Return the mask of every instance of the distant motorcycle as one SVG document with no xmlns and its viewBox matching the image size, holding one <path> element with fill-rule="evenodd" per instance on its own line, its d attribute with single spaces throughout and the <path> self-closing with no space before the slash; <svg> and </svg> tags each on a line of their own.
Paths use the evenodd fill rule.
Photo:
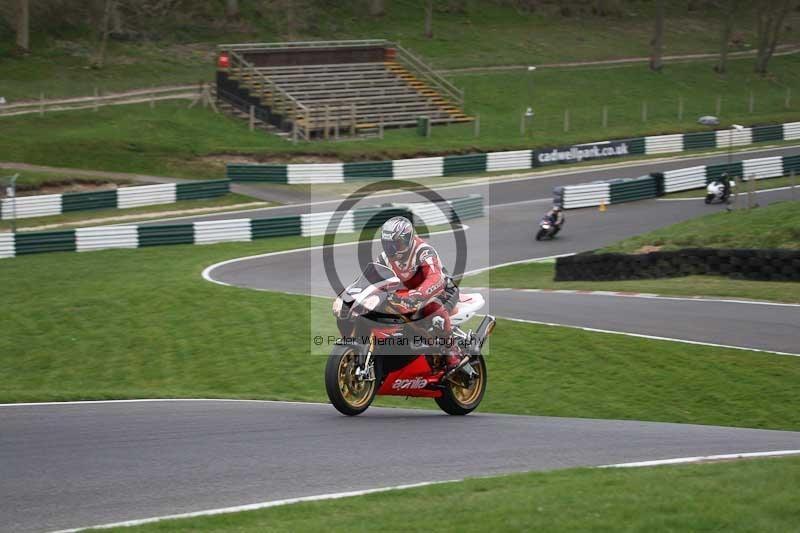
<svg viewBox="0 0 800 533">
<path fill-rule="evenodd" d="M 538 231 L 535 238 L 538 242 L 544 239 L 548 239 L 552 240 L 561 229 L 561 225 L 553 224 L 552 220 L 549 217 L 545 216 L 540 222 Z"/>
<path fill-rule="evenodd" d="M 723 180 L 717 180 L 707 184 L 707 193 L 705 199 L 705 204 L 711 204 L 717 200 L 721 203 L 726 203 L 730 196 L 732 190 L 735 185 L 734 181 L 729 181 L 729 185 L 727 188 Z"/>
</svg>

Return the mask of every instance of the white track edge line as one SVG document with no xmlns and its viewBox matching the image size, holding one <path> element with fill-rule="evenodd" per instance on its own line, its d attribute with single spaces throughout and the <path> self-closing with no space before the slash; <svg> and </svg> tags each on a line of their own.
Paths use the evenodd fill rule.
<svg viewBox="0 0 800 533">
<path fill-rule="evenodd" d="M 779 355 L 788 356 L 800 357 L 800 353 L 793 353 L 762 349 L 742 346 L 728 345 L 683 339 L 658 336 L 629 332 L 610 330 L 581 326 L 524 319 L 505 317 L 498 317 L 500 318 L 516 322 L 558 327 L 563 327 L 582 330 L 590 332 L 614 334 L 655 340 L 666 341 L 697 345 L 756 352 Z"/>
<path fill-rule="evenodd" d="M 52 533 L 74 533 L 90 529 L 107 529 L 121 527 L 130 527 L 169 520 L 191 518 L 243 512 L 299 503 L 340 499 L 392 491 L 410 489 L 449 483 L 464 482 L 464 479 L 432 481 L 361 490 L 332 493 L 278 500 L 185 513 L 146 518 L 56 531 Z M 780 457 L 800 454 L 800 450 L 778 450 L 776 451 L 756 452 L 675 458 L 669 459 L 612 464 L 593 467 L 598 469 L 619 468 L 631 468 L 696 463 L 703 462 L 765 457 Z"/>
<path fill-rule="evenodd" d="M 284 499 L 237 506 L 155 517 L 91 526 L 60 530 L 52 533 L 72 533 L 89 529 L 107 529 L 119 527 L 128 527 L 135 526 L 168 520 L 190 518 L 257 510 L 274 507 L 299 503 L 331 500 L 398 490 L 402 490 L 462 481 L 458 480 L 451 480 L 431 481 L 386 487 L 316 495 Z"/>
<path fill-rule="evenodd" d="M 752 452 L 729 454 L 677 458 L 658 460 L 644 461 L 603 465 L 596 468 L 630 468 L 693 463 L 702 462 L 761 457 L 776 457 L 794 455 L 800 455 L 800 448 L 793 450 L 784 450 L 760 452 Z"/>
<path fill-rule="evenodd" d="M 662 295 L 653 293 L 627 293 L 624 291 L 607 291 L 572 289 L 525 289 L 510 287 L 469 287 L 472 288 L 486 290 L 495 290 L 523 292 L 542 294 L 565 294 L 583 296 L 608 296 L 624 298 L 631 298 L 684 301 L 691 302 L 730 303 L 793 308 L 800 307 L 800 304 L 792 303 L 775 302 L 760 300 L 748 300 L 705 297 L 700 296 L 696 297 Z M 525 260 L 520 262 L 537 262 L 535 261 Z M 542 258 L 541 260 L 550 259 L 548 258 Z"/>
<path fill-rule="evenodd" d="M 205 280 L 219 285 L 242 288 L 253 290 L 252 288 L 242 287 L 217 280 L 211 277 L 211 272 L 216 268 L 242 261 L 253 259 L 296 253 L 308 252 L 325 248 L 326 244 L 309 247 L 297 248 L 230 259 L 210 265 L 203 270 L 201 275 Z M 467 231 L 470 225 L 464 224 L 460 224 L 458 228 L 438 231 L 428 234 L 429 236 L 450 233 L 454 233 L 458 231 Z M 334 247 L 351 246 L 365 242 L 358 240 L 350 242 L 333 244 L 326 246 Z M 372 238 L 371 243 L 377 240 Z M 281 291 L 269 291 L 272 292 L 283 292 Z M 255 289 L 258 290 L 267 290 L 265 289 Z"/>
</svg>

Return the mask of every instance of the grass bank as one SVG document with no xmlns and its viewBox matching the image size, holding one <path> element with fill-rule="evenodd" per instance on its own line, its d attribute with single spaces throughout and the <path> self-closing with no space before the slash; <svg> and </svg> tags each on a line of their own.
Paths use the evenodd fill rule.
<svg viewBox="0 0 800 533">
<path fill-rule="evenodd" d="M 625 469 L 575 469 L 475 479 L 459 482 L 329 501 L 297 504 L 249 512 L 179 520 L 116 530 L 137 533 L 164 531 L 235 531 L 241 533 L 266 531 L 349 531 L 365 529 L 365 524 L 392 529 L 390 525 L 401 524 L 404 531 L 428 531 L 428 522 L 410 519 L 433 502 L 445 509 L 481 509 L 467 520 L 441 520 L 436 530 L 459 532 L 498 530 L 519 531 L 541 530 L 561 532 L 600 531 L 747 531 L 781 532 L 794 530 L 800 518 L 795 502 L 800 481 L 800 458 L 782 458 L 695 465 Z"/>
<path fill-rule="evenodd" d="M 775 203 L 763 208 L 709 214 L 626 239 L 602 249 L 601 252 L 635 253 L 645 247 L 655 247 L 665 250 L 695 247 L 738 248 L 800 248 L 800 201 Z M 675 278 L 616 281 L 584 281 L 554 282 L 554 263 L 526 263 L 498 268 L 465 278 L 464 283 L 469 286 L 530 289 L 596 290 L 652 293 L 679 296 L 711 296 L 735 298 L 746 298 L 781 302 L 800 303 L 800 284 L 792 282 L 758 281 L 732 279 L 718 276 L 691 276 Z"/>
<path fill-rule="evenodd" d="M 455 153 L 537 147 L 701 129 L 695 122 L 697 116 L 715 113 L 716 95 L 722 96 L 722 125 L 732 122 L 755 124 L 800 120 L 800 99 L 793 99 L 790 108 L 784 106 L 785 89 L 792 87 L 800 94 L 800 56 L 775 57 L 772 76 L 763 79 L 752 74 L 749 61 L 732 61 L 730 75 L 721 79 L 702 63 L 672 65 L 666 72 L 652 73 L 639 66 L 603 69 L 537 70 L 531 94 L 526 73 L 514 72 L 458 76 L 455 81 L 467 91 L 467 112 L 481 116 L 481 134 L 476 139 L 471 125 L 436 126 L 430 139 L 420 138 L 413 129 L 387 131 L 384 139 L 294 144 L 262 132 L 249 132 L 246 123 L 199 109 L 186 109 L 186 103 L 163 103 L 152 110 L 146 105 L 111 107 L 94 112 L 65 112 L 34 116 L 7 117 L 0 120 L 0 131 L 13 131 L 15 135 L 0 136 L 0 159 L 39 164 L 195 178 L 224 176 L 224 162 L 243 154 L 259 160 L 283 162 L 313 154 L 311 161 L 397 158 L 436 153 Z M 519 134 L 520 111 L 530 104 L 537 114 L 527 135 Z M 757 100 L 753 114 L 747 108 L 751 90 Z M 563 125 L 565 109 L 570 111 L 570 128 L 565 133 Z M 602 125 L 602 106 L 608 109 L 608 127 Z M 683 98 L 684 116 L 678 119 L 678 98 Z M 642 104 L 647 104 L 647 121 L 642 120 Z"/>
<path fill-rule="evenodd" d="M 775 248 L 800 249 L 800 201 L 784 201 L 749 210 L 738 210 L 731 212 L 722 211 L 688 220 L 620 241 L 604 248 L 600 252 L 634 253 L 646 246 L 658 247 L 663 250 L 670 250 L 688 247 L 734 248 Z"/>
<path fill-rule="evenodd" d="M 9 281 L 4 289 L 0 343 L 0 402 L 157 397 L 215 397 L 326 401 L 322 380 L 325 357 L 309 355 L 311 335 L 333 333 L 333 323 L 320 332 L 308 329 L 311 311 L 329 313 L 329 301 L 221 286 L 203 281 L 199 273 L 216 261 L 306 245 L 310 240 L 294 237 L 207 246 L 184 246 L 26 256 L 0 261 L 0 278 Z M 481 409 L 487 412 L 666 421 L 800 430 L 800 402 L 795 389 L 800 376 L 800 360 L 736 350 L 698 346 L 512 322 L 501 320 L 490 347 L 491 385 Z M 381 400 L 382 404 L 432 408 L 431 401 Z"/>
</svg>

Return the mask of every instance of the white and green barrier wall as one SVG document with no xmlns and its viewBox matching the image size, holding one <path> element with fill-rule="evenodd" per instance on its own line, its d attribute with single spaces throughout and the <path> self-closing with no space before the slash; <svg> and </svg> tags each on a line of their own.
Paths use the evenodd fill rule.
<svg viewBox="0 0 800 533">
<path fill-rule="evenodd" d="M 554 204 L 570 209 L 654 198 L 669 193 L 706 187 L 708 183 L 717 179 L 724 173 L 731 177 L 736 177 L 745 180 L 757 180 L 785 176 L 793 173 L 800 174 L 800 155 L 749 159 L 728 164 L 697 166 L 667 171 L 630 179 L 621 179 L 558 187 L 554 188 Z"/>
<path fill-rule="evenodd" d="M 409 217 L 428 226 L 450 222 L 455 222 L 483 216 L 483 197 L 478 194 L 447 201 L 443 204 L 395 204 L 337 212 L 311 213 L 259 219 L 233 219 L 162 225 L 125 225 L 90 227 L 56 231 L 34 232 L 0 233 L 0 258 L 8 258 L 20 255 L 62 251 L 87 251 L 120 248 L 138 248 L 150 246 L 181 244 L 208 244 L 224 242 L 247 241 L 278 236 L 316 236 L 326 234 L 332 220 L 338 221 L 337 233 L 355 232 L 367 228 L 376 228 L 391 217 L 400 215 Z"/>
<path fill-rule="evenodd" d="M 665 154 L 705 148 L 724 148 L 762 142 L 800 139 L 800 122 L 794 122 L 733 130 L 728 129 L 593 142 L 579 145 L 539 150 L 524 150 L 410 159 L 345 163 L 293 164 L 226 164 L 226 175 L 230 180 L 244 182 L 249 181 L 294 184 L 339 183 L 363 180 L 392 179 L 411 179 L 487 172 L 524 170 L 554 164 L 637 155 Z"/>
<path fill-rule="evenodd" d="M 230 179 L 208 180 L 194 182 L 125 187 L 116 189 L 81 193 L 71 193 L 15 197 L 0 200 L 0 219 L 5 220 L 55 215 L 77 211 L 112 208 L 124 209 L 150 205 L 174 203 L 181 200 L 204 199 L 222 196 L 230 192 Z"/>
</svg>

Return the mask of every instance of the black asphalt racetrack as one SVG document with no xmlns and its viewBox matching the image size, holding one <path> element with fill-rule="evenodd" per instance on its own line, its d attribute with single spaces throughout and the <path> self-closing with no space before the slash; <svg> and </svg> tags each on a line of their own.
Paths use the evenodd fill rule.
<svg viewBox="0 0 800 533">
<path fill-rule="evenodd" d="M 359 418 L 340 417 L 329 405 L 253 402 L 195 401 L 158 402 L 102 403 L 0 407 L 0 530 L 12 532 L 40 531 L 78 527 L 296 497 L 464 477 L 667 458 L 773 450 L 800 449 L 800 433 L 646 422 L 515 416 L 475 413 L 467 417 L 451 417 L 438 411 L 373 408 Z"/>
<path fill-rule="evenodd" d="M 79 527 L 304 496 L 502 473 L 717 454 L 800 449 L 800 433 L 646 422 L 512 416 L 481 413 L 455 418 L 436 411 L 373 408 L 359 418 L 345 418 L 327 404 L 213 401 L 160 401 L 0 406 L 0 531 L 39 531 Z M 633 163 L 621 169 L 570 171 L 566 175 L 484 184 L 476 182 L 440 189 L 447 198 L 478 192 L 487 198 L 487 217 L 467 221 L 467 272 L 520 260 L 586 250 L 721 208 L 696 201 L 647 201 L 611 206 L 606 213 L 593 208 L 568 212 L 565 230 L 554 242 L 536 243 L 533 237 L 539 217 L 549 205 L 552 185 L 640 175 L 652 171 L 725 161 L 725 154 L 687 161 Z M 534 293 L 522 291 L 484 291 L 489 301 L 487 310 L 508 317 L 787 352 L 797 352 L 800 308 L 713 301 L 642 299 L 595 295 Z M 319 250 L 303 250 L 227 262 L 205 272 L 216 282 L 252 288 L 331 297 Z M 181 221 L 270 216 L 313 211 L 330 211 L 337 202 L 189 218 Z M 352 244 L 334 248 L 335 269 L 346 283 L 359 271 Z M 455 256 L 453 233 L 441 232 L 430 238 L 449 265 Z M 800 153 L 799 146 L 734 157 L 738 158 Z M 410 194 L 368 199 L 367 205 L 413 198 Z M 758 194 L 761 204 L 789 197 L 787 192 Z"/>
</svg>

